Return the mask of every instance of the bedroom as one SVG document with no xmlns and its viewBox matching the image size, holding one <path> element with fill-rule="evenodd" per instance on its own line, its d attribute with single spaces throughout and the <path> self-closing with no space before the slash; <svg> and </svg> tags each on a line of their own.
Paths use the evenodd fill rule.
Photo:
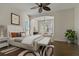
<svg viewBox="0 0 79 59">
<path fill-rule="evenodd" d="M 28 37 L 28 40 L 26 42 L 25 42 L 24 38 L 23 41 L 23 43 L 28 43 L 33 41 L 31 40 L 32 41 L 29 41 L 29 39 L 32 39 L 34 40 L 35 39 L 38 37 L 43 40 L 42 41 L 40 41 L 41 42 L 44 44 L 46 44 L 44 46 L 46 49 L 48 47 L 50 46 L 46 45 L 47 43 L 48 44 L 49 41 L 54 42 L 52 41 L 57 41 L 57 42 L 59 41 L 60 43 L 62 42 L 66 42 L 67 41 L 64 36 L 65 31 L 68 29 L 73 29 L 73 30 L 75 29 L 78 33 L 78 18 L 79 8 L 75 6 L 79 6 L 79 4 L 73 4 L 75 3 L 71 4 L 69 3 L 63 4 L 57 3 L 59 4 L 52 4 L 52 3 L 49 5 L 48 5 L 51 9 L 51 11 L 44 11 L 43 9 L 42 13 L 40 13 L 38 12 L 38 8 L 36 9 L 31 10 L 30 8 L 35 7 L 33 6 L 37 6 L 36 4 L 32 3 L 22 3 L 16 4 L 18 3 L 13 4 L 9 3 L 10 4 L 6 3 L 2 3 L 1 5 L 0 3 L 0 23 L 1 27 L 0 25 L 1 30 L 2 30 L 0 34 L 1 34 L 1 39 L 5 39 L 5 41 L 4 41 L 5 43 L 6 39 L 11 39 L 11 36 L 14 37 L 16 36 L 14 35 L 10 35 L 13 34 L 15 34 L 15 32 L 20 32 L 20 34 L 19 35 L 17 33 L 17 36 L 21 36 L 20 35 L 21 33 L 23 37 L 24 36 Z M 2 53 L 0 55 L 18 55 L 16 54 L 21 55 L 23 52 L 26 55 L 25 53 L 29 51 L 27 50 L 23 50 L 26 48 L 26 45 L 12 42 L 9 40 L 7 41 L 9 41 L 9 44 L 13 45 L 11 46 L 16 46 L 14 47 L 12 47 L 7 44 L 8 43 L 2 44 L 0 47 L 2 46 L 3 47 L 5 48 L 2 48 L 0 49 L 3 49 L 3 51 L 1 51 L 5 53 Z M 35 52 L 34 53 L 34 55 L 40 55 L 41 53 L 41 56 L 46 54 L 47 56 L 47 52 L 45 49 L 43 53 L 41 51 L 43 50 L 40 50 L 40 54 Z M 17 16 L 19 15 L 20 17 L 21 18 L 19 20 L 15 21 L 11 20 L 13 19 L 12 16 L 12 15 L 16 15 L 14 16 L 18 18 L 20 18 L 18 17 Z M 37 39 L 35 44 L 34 42 L 33 45 L 35 45 L 36 50 L 38 46 L 38 44 L 39 42 L 37 42 Z M 64 50 L 62 53 L 58 51 L 56 54 L 57 55 L 64 55 L 63 52 L 64 54 Z M 8 50 L 10 49 L 7 49 L 4 46 L 7 46 L 5 45 L 9 46 L 9 48 L 13 50 L 11 51 L 7 51 Z M 54 44 L 53 46 L 54 43 L 49 43 L 53 45 L 49 45 L 54 48 Z M 72 54 L 72 52 L 67 52 L 71 54 L 67 54 L 68 55 L 72 55 Z M 17 54 L 22 51 L 23 51 L 21 54 Z M 37 35 L 37 36 L 32 36 L 33 34 Z M 44 37 L 46 38 L 42 37 L 40 37 L 42 36 L 41 35 L 46 36 Z M 73 54 L 74 55 L 79 55 L 78 52 L 77 54 Z M 40 25 L 36 22 L 39 21 Z M 20 49 L 20 48 L 24 48 L 24 49 Z M 29 47 L 32 50 L 33 50 L 33 49 Z M 37 34 L 42 34 L 40 35 L 39 35 Z M 51 40 L 48 39 L 52 38 L 51 39 Z M 38 41 L 40 40 L 38 38 Z M 51 54 L 50 51 L 49 54 Z M 62 46 L 63 43 L 61 44 Z M 6 52 L 5 51 L 5 49 L 6 49 Z M 30 36 L 31 34 L 31 38 Z M 12 38 L 14 39 L 16 38 Z M 2 41 L 1 43 L 3 43 Z M 60 44 L 58 43 L 56 43 L 58 44 Z M 28 44 L 27 46 L 29 46 Z M 34 51 L 32 51 L 30 51 L 32 52 Z M 75 52 L 77 52 L 76 50 Z M 65 54 L 66 55 L 66 51 Z M 20 20 L 20 23 L 19 21 Z M 11 32 L 13 33 L 10 33 Z M 42 38 L 45 38 L 43 39 Z M 79 45 L 79 42 L 78 43 Z M 45 47 L 46 46 L 48 46 L 46 47 Z M 20 51 L 17 51 L 18 50 Z M 14 51 L 16 52 L 13 52 Z"/>
</svg>

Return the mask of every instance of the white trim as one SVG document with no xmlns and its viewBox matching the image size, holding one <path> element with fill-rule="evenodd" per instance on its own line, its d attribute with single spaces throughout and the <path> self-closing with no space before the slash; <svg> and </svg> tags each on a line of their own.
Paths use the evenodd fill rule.
<svg viewBox="0 0 79 59">
<path fill-rule="evenodd" d="M 54 39 L 54 41 L 58 41 L 67 42 L 67 40 L 66 40 Z"/>
</svg>

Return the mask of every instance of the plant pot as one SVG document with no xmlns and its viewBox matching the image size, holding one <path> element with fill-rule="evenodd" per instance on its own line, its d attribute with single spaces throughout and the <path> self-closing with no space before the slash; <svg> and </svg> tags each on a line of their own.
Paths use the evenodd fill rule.
<svg viewBox="0 0 79 59">
<path fill-rule="evenodd" d="M 76 44 L 75 41 L 71 41 L 71 44 Z"/>
</svg>

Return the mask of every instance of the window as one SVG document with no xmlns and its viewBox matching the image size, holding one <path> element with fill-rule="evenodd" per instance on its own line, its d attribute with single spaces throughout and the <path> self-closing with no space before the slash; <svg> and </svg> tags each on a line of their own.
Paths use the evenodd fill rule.
<svg viewBox="0 0 79 59">
<path fill-rule="evenodd" d="M 47 33 L 50 34 L 48 33 L 52 34 L 53 33 L 54 35 L 54 17 L 52 16 L 43 16 L 39 17 L 32 19 L 31 24 L 31 30 L 32 28 L 31 32 L 35 32 L 35 31 L 41 34 Z"/>
<path fill-rule="evenodd" d="M 23 22 L 24 33 L 25 31 L 27 36 L 28 34 L 29 36 L 29 32 L 30 26 L 29 17 L 27 16 L 28 17 L 24 17 Z"/>
</svg>

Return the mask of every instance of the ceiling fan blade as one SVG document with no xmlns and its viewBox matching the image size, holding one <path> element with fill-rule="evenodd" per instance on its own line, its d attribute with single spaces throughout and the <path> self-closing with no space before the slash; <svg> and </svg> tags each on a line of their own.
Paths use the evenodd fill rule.
<svg viewBox="0 0 79 59">
<path fill-rule="evenodd" d="M 35 9 L 39 7 L 37 6 L 35 6 L 30 9 Z"/>
<path fill-rule="evenodd" d="M 52 10 L 48 7 L 43 7 L 44 10 L 48 11 Z"/>
<path fill-rule="evenodd" d="M 43 12 L 42 11 L 42 7 L 39 8 L 39 13 Z"/>
<path fill-rule="evenodd" d="M 41 4 L 38 3 L 34 3 L 39 6 Z"/>
</svg>

